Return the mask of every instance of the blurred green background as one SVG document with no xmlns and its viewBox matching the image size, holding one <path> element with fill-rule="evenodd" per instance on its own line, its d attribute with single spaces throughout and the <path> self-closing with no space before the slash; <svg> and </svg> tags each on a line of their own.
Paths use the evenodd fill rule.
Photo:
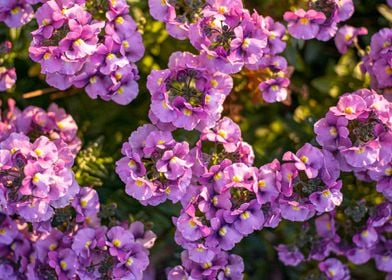
<svg viewBox="0 0 392 280">
<path fill-rule="evenodd" d="M 15 98 L 20 109 L 32 104 L 46 109 L 52 101 L 66 109 L 75 119 L 79 126 L 79 136 L 83 139 L 84 147 L 78 158 L 75 168 L 79 183 L 83 185 L 94 185 L 99 192 L 103 208 L 103 215 L 109 223 L 113 218 L 136 220 L 142 220 L 158 234 L 158 240 L 151 253 L 151 260 L 158 279 L 164 278 L 163 272 L 166 267 L 180 264 L 180 256 L 181 248 L 173 242 L 174 228 L 171 222 L 171 217 L 179 213 L 179 206 L 166 203 L 157 207 L 144 207 L 124 193 L 124 186 L 114 172 L 114 162 L 120 158 L 121 145 L 137 127 L 148 122 L 148 112 L 150 95 L 146 89 L 146 77 L 152 69 L 165 69 L 171 53 L 175 51 L 187 51 L 196 52 L 187 41 L 180 41 L 170 38 L 166 32 L 163 24 L 152 19 L 148 13 L 147 0 L 131 0 L 132 12 L 143 35 L 146 51 L 145 57 L 138 64 L 140 72 L 140 92 L 138 98 L 128 106 L 122 106 L 97 100 L 92 100 L 81 90 L 73 89 L 63 92 L 56 91 L 33 98 L 22 98 L 25 93 L 48 88 L 37 64 L 29 60 L 27 50 L 31 39 L 28 33 L 36 28 L 35 23 L 31 22 L 21 30 L 10 30 L 0 24 L 0 39 L 10 39 L 14 44 L 14 56 L 18 77 L 16 88 L 5 94 L 0 94 L 0 99 Z M 328 107 L 336 103 L 338 95 L 369 85 L 368 79 L 360 73 L 358 66 L 360 58 L 354 49 L 342 56 L 336 51 L 333 40 L 326 43 L 314 41 L 304 42 L 290 39 L 284 55 L 295 70 L 293 71 L 290 99 L 283 104 L 263 105 L 255 95 L 255 89 L 248 77 L 243 72 L 235 76 L 235 90 L 227 101 L 225 114 L 233 118 L 241 127 L 244 139 L 253 146 L 256 157 L 256 166 L 260 166 L 282 156 L 285 151 L 297 149 L 306 142 L 314 143 L 313 124 L 326 113 Z M 264 230 L 254 234 L 243 240 L 233 251 L 244 258 L 246 270 L 246 279 L 303 279 L 312 274 L 312 265 L 293 268 L 284 267 L 278 260 L 273 247 L 282 242 L 295 242 L 302 225 L 282 223 L 277 230 Z M 370 43 L 370 36 L 382 27 L 388 26 L 391 15 L 383 1 L 367 0 L 369 1 L 355 1 L 356 14 L 346 23 L 357 27 L 362 26 L 367 27 L 370 35 L 361 38 L 359 44 L 363 49 Z M 277 20 L 282 20 L 283 13 L 291 7 L 297 5 L 296 1 L 262 0 L 247 0 L 244 5 L 250 9 L 255 9 L 262 15 L 268 15 Z M 375 274 L 372 263 L 353 270 L 353 279 L 377 279 L 383 276 Z M 180 138 L 188 139 L 192 138 L 192 133 L 184 133 Z"/>
</svg>

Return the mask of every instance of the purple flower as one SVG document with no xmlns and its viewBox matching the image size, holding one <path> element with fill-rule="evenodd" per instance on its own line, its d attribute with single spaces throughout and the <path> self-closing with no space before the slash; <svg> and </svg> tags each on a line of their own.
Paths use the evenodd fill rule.
<svg viewBox="0 0 392 280">
<path fill-rule="evenodd" d="M 368 33 L 366 28 L 362 27 L 360 28 L 356 28 L 351 26 L 345 25 L 338 30 L 334 40 L 335 40 L 335 44 L 339 52 L 342 54 L 346 53 L 348 49 L 352 44 L 357 42 L 358 38 L 357 37 L 361 35 L 365 35 Z"/>
<path fill-rule="evenodd" d="M 303 255 L 297 247 L 293 247 L 291 248 L 285 245 L 282 245 L 282 244 L 275 248 L 278 252 L 279 260 L 282 261 L 285 265 L 292 266 L 296 266 L 302 262 L 303 260 L 304 262 L 304 257 Z"/>
<path fill-rule="evenodd" d="M 132 243 L 127 249 L 127 253 L 123 256 L 119 256 L 119 262 L 113 270 L 113 276 L 120 279 L 126 278 L 135 279 L 143 279 L 143 272 L 147 267 L 149 263 L 148 255 L 146 249 L 141 245 L 137 243 Z"/>
<path fill-rule="evenodd" d="M 0 21 L 2 21 L 9 27 L 13 28 L 17 28 L 27 23 L 32 19 L 34 14 L 33 12 L 33 8 L 28 4 L 26 0 L 18 1 L 20 0 L 0 0 Z"/>
<path fill-rule="evenodd" d="M 84 228 L 79 230 L 76 234 L 73 239 L 72 250 L 79 256 L 87 260 L 92 254 L 94 249 L 99 248 L 104 248 L 105 244 L 105 229 L 101 228 L 96 229 L 88 228 Z"/>
<path fill-rule="evenodd" d="M 368 227 L 362 231 L 354 236 L 352 240 L 358 247 L 365 248 L 369 248 L 373 246 L 377 241 L 378 239 L 378 235 L 376 230 L 372 227 Z"/>
<path fill-rule="evenodd" d="M 319 264 L 319 269 L 323 272 L 324 272 L 328 279 L 339 280 L 347 280 L 350 278 L 349 269 L 338 260 L 334 258 L 329 258 Z"/>
<path fill-rule="evenodd" d="M 296 201 L 290 201 L 282 200 L 280 203 L 281 214 L 284 219 L 292 221 L 301 221 L 301 222 L 305 221 L 309 219 L 315 214 L 314 207 L 312 204 L 302 204 Z"/>
<path fill-rule="evenodd" d="M 12 68 L 8 69 L 4 67 L 0 67 L 0 91 L 5 91 L 12 88 L 14 85 L 16 81 L 16 73 L 15 68 Z"/>
<path fill-rule="evenodd" d="M 115 226 L 110 229 L 107 233 L 107 239 L 106 244 L 109 248 L 109 251 L 112 256 L 115 256 L 119 258 L 124 258 L 134 243 L 134 237 L 130 231 L 125 229 L 124 228 L 119 226 Z"/>
<path fill-rule="evenodd" d="M 223 214 L 222 210 L 218 210 L 216 216 L 211 221 L 211 228 L 213 233 L 206 238 L 206 245 L 213 248 L 217 247 L 223 250 L 231 250 L 235 245 L 237 243 L 242 239 L 242 234 L 237 231 L 231 224 L 224 221 Z"/>
<path fill-rule="evenodd" d="M 269 102 L 267 103 L 281 102 L 287 99 L 288 95 L 288 92 L 287 87 L 288 87 L 290 83 L 289 79 L 283 77 L 280 77 L 276 78 L 270 79 L 261 83 L 260 82 L 259 88 L 262 93 L 262 98 L 263 96 L 264 101 Z"/>
<path fill-rule="evenodd" d="M 48 253 L 50 267 L 54 268 L 58 277 L 59 277 L 59 280 L 64 280 L 72 278 L 75 276 L 75 272 L 79 264 L 78 263 L 76 255 L 72 249 L 66 248 L 67 249 L 62 249 L 58 251 L 53 251 Z"/>
<path fill-rule="evenodd" d="M 322 159 L 323 155 L 321 151 L 310 144 L 306 143 L 302 148 L 298 150 L 296 154 L 289 152 L 285 153 L 282 160 L 290 161 L 295 161 L 295 166 L 298 170 L 305 171 L 305 172 L 309 179 L 314 178 L 318 176 L 319 170 L 323 165 Z"/>
<path fill-rule="evenodd" d="M 243 203 L 239 208 L 232 211 L 231 212 L 227 211 L 224 212 L 224 218 L 226 222 L 234 223 L 234 228 L 240 233 L 245 236 L 251 234 L 254 230 L 259 230 L 263 227 L 264 221 L 264 217 L 263 213 L 261 209 L 261 205 L 257 203 L 257 200 L 253 200 L 248 203 Z"/>
<path fill-rule="evenodd" d="M 284 15 L 284 20 L 288 22 L 288 30 L 291 35 L 296 38 L 299 39 L 307 40 L 315 38 L 319 32 L 320 26 L 326 19 L 325 15 L 322 13 L 314 10 L 304 11 L 302 8 L 294 12 L 286 12 Z"/>
</svg>

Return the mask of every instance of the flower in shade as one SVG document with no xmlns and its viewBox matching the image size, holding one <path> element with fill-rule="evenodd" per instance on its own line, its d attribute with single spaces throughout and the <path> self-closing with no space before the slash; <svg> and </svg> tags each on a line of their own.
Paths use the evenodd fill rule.
<svg viewBox="0 0 392 280">
<path fill-rule="evenodd" d="M 319 264 L 319 269 L 325 274 L 328 279 L 335 280 L 345 280 L 350 279 L 350 276 L 348 268 L 337 259 L 333 258 L 329 258 Z"/>
<path fill-rule="evenodd" d="M 298 39 L 302 39 L 306 40 L 315 38 L 320 30 L 320 24 L 324 23 L 326 19 L 325 15 L 321 12 L 318 12 L 314 10 L 304 11 L 302 8 L 294 12 L 286 12 L 284 15 L 284 20 L 288 22 L 288 30 L 290 34 L 294 37 Z"/>
<path fill-rule="evenodd" d="M 357 43 L 358 39 L 358 36 L 362 35 L 366 35 L 368 33 L 367 29 L 363 27 L 357 28 L 351 26 L 345 25 L 338 30 L 334 40 L 335 40 L 335 44 L 338 50 L 341 54 L 343 54 L 347 52 L 348 48 L 352 46 L 352 44 Z"/>
</svg>

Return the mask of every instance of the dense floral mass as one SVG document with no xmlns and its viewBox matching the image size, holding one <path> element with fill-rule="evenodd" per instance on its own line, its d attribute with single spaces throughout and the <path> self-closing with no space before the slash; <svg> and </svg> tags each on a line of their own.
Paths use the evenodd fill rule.
<svg viewBox="0 0 392 280">
<path fill-rule="evenodd" d="M 141 35 L 137 30 L 136 23 L 129 14 L 129 5 L 124 1 L 107 1 L 98 10 L 93 1 L 61 1 L 49 0 L 36 10 L 36 18 L 39 28 L 32 33 L 33 40 L 29 50 L 31 59 L 41 64 L 41 70 L 46 76 L 46 81 L 51 85 L 59 89 L 64 90 L 72 86 L 86 89 L 86 93 L 93 99 L 100 98 L 106 101 L 112 100 L 123 105 L 129 104 L 138 95 L 138 70 L 135 64 L 144 55 L 144 48 Z"/>
<path fill-rule="evenodd" d="M 98 193 L 90 187 L 79 187 L 71 168 L 80 149 L 81 140 L 76 136 L 78 128 L 73 118 L 62 109 L 53 104 L 47 111 L 40 108 L 31 106 L 22 111 L 15 107 L 15 102 L 10 98 L 8 111 L 0 112 L 0 230 L 0 254 L 1 258 L 0 269 L 1 275 L 6 275 L 12 279 L 93 279 L 101 278 L 118 279 L 141 279 L 143 272 L 149 264 L 148 249 L 152 247 L 156 237 L 154 233 L 144 229 L 142 222 L 124 223 L 108 227 L 101 224 L 99 213 L 100 207 Z"/>
<path fill-rule="evenodd" d="M 142 36 L 144 18 L 135 21 L 131 15 L 132 7 L 124 0 L 36 0 L 10 1 L 0 0 L 0 20 L 11 34 L 0 45 L 0 92 L 15 93 L 17 54 L 23 46 L 17 42 L 23 30 L 34 19 L 27 55 L 39 65 L 28 73 L 40 72 L 48 84 L 58 90 L 82 89 L 92 98 L 127 105 L 138 96 L 140 78 L 149 94 L 149 124 L 137 119 L 138 127 L 121 146 L 121 158 L 109 172 L 101 163 L 113 163 L 92 153 L 95 146 L 88 143 L 82 148 L 83 136 L 95 133 L 94 120 L 83 123 L 80 131 L 74 118 L 54 103 L 46 110 L 32 105 L 19 110 L 13 98 L 0 97 L 0 278 L 19 279 L 105 279 L 134 280 L 164 277 L 153 271 L 167 252 L 150 252 L 157 238 L 151 226 L 163 236 L 170 234 L 181 250 L 165 269 L 168 280 L 243 279 L 247 266 L 240 253 L 232 251 L 242 240 L 256 232 L 278 232 L 284 239 L 269 238 L 279 260 L 287 266 L 311 268 L 305 279 L 324 279 L 343 280 L 357 277 L 352 268 L 368 264 L 388 279 L 392 279 L 392 105 L 389 99 L 392 86 L 392 28 L 373 31 L 368 48 L 362 49 L 360 36 L 367 35 L 369 29 L 344 24 L 355 12 L 353 0 L 303 1 L 280 15 L 280 19 L 248 10 L 241 0 L 150 0 L 146 3 L 153 18 L 165 25 L 165 31 L 175 39 L 185 40 L 194 51 L 176 51 L 165 57 L 163 68 L 151 63 L 148 75 L 141 75 L 157 50 L 144 47 Z M 234 95 L 244 83 L 266 103 L 284 102 L 291 106 L 290 91 L 299 91 L 305 96 L 318 87 L 295 89 L 293 70 L 289 64 L 301 65 L 300 56 L 292 51 L 313 39 L 323 42 L 331 40 L 347 65 L 357 50 L 360 63 L 352 70 L 335 67 L 334 72 L 353 72 L 370 83 L 347 82 L 349 90 L 339 96 L 333 83 L 328 92 L 334 103 L 316 120 L 309 118 L 313 139 L 305 142 L 290 134 L 298 149 L 289 151 L 281 146 L 279 158 L 260 165 L 255 157 L 258 147 L 252 145 L 237 123 L 242 118 L 232 112 L 231 103 L 247 97 L 242 92 L 240 97 Z M 139 201 L 145 211 L 123 214 L 113 201 L 123 207 Z M 163 230 L 165 222 L 152 225 L 145 221 L 155 214 L 170 217 L 170 227 Z M 94 188 L 110 182 L 117 173 L 119 188 Z M 299 110 L 300 104 L 293 115 L 298 119 L 312 113 Z M 120 144 L 123 133 L 114 133 L 109 140 Z M 178 203 L 175 213 L 165 206 Z M 388 15 L 388 5 L 382 5 L 380 11 Z M 113 112 L 103 111 L 104 118 L 110 119 Z M 316 56 L 308 49 L 304 49 L 305 56 Z M 95 185 L 94 171 L 102 181 Z M 140 60 L 142 65 L 140 77 L 137 64 Z M 31 92 L 21 96 L 28 100 Z M 254 134 L 269 134 L 259 130 Z"/>
</svg>

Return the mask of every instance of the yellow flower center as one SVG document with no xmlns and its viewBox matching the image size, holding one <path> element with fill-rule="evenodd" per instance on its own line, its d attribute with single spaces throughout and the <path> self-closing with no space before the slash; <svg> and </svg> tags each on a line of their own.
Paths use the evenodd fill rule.
<svg viewBox="0 0 392 280">
<path fill-rule="evenodd" d="M 183 114 L 186 116 L 191 116 L 192 115 L 192 111 L 186 108 L 183 110 Z"/>
<path fill-rule="evenodd" d="M 20 12 L 20 8 L 18 7 L 16 7 L 11 10 L 11 14 L 14 15 L 18 14 Z"/>
<path fill-rule="evenodd" d="M 42 150 L 38 148 L 34 150 L 34 152 L 39 158 L 42 154 Z"/>
<path fill-rule="evenodd" d="M 226 138 L 227 136 L 227 135 L 226 131 L 222 130 L 219 130 L 218 133 L 218 135 L 222 137 L 222 138 Z"/>
<path fill-rule="evenodd" d="M 67 269 L 67 265 L 66 261 L 62 260 L 60 263 L 60 266 L 62 270 L 66 270 Z"/>
<path fill-rule="evenodd" d="M 215 88 L 218 86 L 218 81 L 214 79 L 212 80 L 211 81 L 211 86 Z"/>
<path fill-rule="evenodd" d="M 230 276 L 231 272 L 230 268 L 227 266 L 226 268 L 225 266 L 224 272 L 225 276 Z"/>
<path fill-rule="evenodd" d="M 390 167 L 385 170 L 385 175 L 390 176 L 392 176 L 392 168 Z"/>
<path fill-rule="evenodd" d="M 43 56 L 44 60 L 46 60 L 50 59 L 51 55 L 49 52 L 46 52 Z"/>
<path fill-rule="evenodd" d="M 271 89 L 274 91 L 278 91 L 279 90 L 279 86 L 278 85 L 275 85 L 271 86 Z"/>
<path fill-rule="evenodd" d="M 232 181 L 237 183 L 242 181 L 240 176 L 235 175 L 234 177 L 233 175 Z"/>
<path fill-rule="evenodd" d="M 80 204 L 82 208 L 85 208 L 86 207 L 88 202 L 86 201 L 88 200 L 84 200 L 84 199 L 80 201 Z"/>
<path fill-rule="evenodd" d="M 136 186 L 141 187 L 145 184 L 144 183 L 142 180 L 138 179 L 135 181 Z"/>
<path fill-rule="evenodd" d="M 32 181 L 35 183 L 38 183 L 40 181 L 39 178 L 38 174 L 35 174 L 33 177 Z"/>
<path fill-rule="evenodd" d="M 214 180 L 218 181 L 219 180 L 222 178 L 222 173 L 220 172 L 216 173 L 214 176 Z"/>
<path fill-rule="evenodd" d="M 309 160 L 310 159 L 306 156 L 303 156 L 300 158 L 303 163 L 307 163 Z"/>
<path fill-rule="evenodd" d="M 5 228 L 1 228 L 0 231 L 0 235 L 5 235 L 7 231 L 6 230 Z"/>
<path fill-rule="evenodd" d="M 50 251 L 54 251 L 57 247 L 57 244 L 56 243 L 52 243 L 51 245 L 50 243 L 49 249 Z"/>
<path fill-rule="evenodd" d="M 126 262 L 127 267 L 128 266 L 131 266 L 132 265 L 134 261 L 133 258 L 129 257 Z"/>
<path fill-rule="evenodd" d="M 114 60 L 112 59 L 116 58 L 116 55 L 112 53 L 110 53 L 107 55 L 107 59 L 110 60 Z"/>
<path fill-rule="evenodd" d="M 89 81 L 91 84 L 95 84 L 97 82 L 97 78 L 98 77 L 94 76 L 90 78 Z"/>
<path fill-rule="evenodd" d="M 365 148 L 364 147 L 360 147 L 356 152 L 358 154 L 363 154 L 365 152 Z"/>
<path fill-rule="evenodd" d="M 122 74 L 118 72 L 116 74 L 115 72 L 115 77 L 118 82 L 122 77 Z"/>
<path fill-rule="evenodd" d="M 114 246 L 118 248 L 119 247 L 121 246 L 121 241 L 118 239 L 114 239 L 112 243 L 113 243 Z"/>
<path fill-rule="evenodd" d="M 207 262 L 203 264 L 203 268 L 205 269 L 209 269 L 212 265 L 212 263 L 211 262 Z"/>
<path fill-rule="evenodd" d="M 264 188 L 266 185 L 265 181 L 264 180 L 260 180 L 258 183 L 258 187 L 260 188 Z"/>
<path fill-rule="evenodd" d="M 122 24 L 124 23 L 124 18 L 120 16 L 118 17 L 117 17 L 115 21 L 116 23 L 121 25 Z"/>
<path fill-rule="evenodd" d="M 293 205 L 292 208 L 293 210 L 298 211 L 301 209 L 297 206 Z"/>
<path fill-rule="evenodd" d="M 42 23 L 43 26 L 47 26 L 48 25 L 50 21 L 48 19 L 44 19 L 43 18 Z"/>
<path fill-rule="evenodd" d="M 126 49 L 130 48 L 128 47 L 130 46 L 128 41 L 126 40 L 125 39 L 122 43 L 122 46 Z"/>
<path fill-rule="evenodd" d="M 329 131 L 330 135 L 335 136 L 337 136 L 338 132 L 337 134 L 337 129 L 335 127 L 331 127 Z"/>
<path fill-rule="evenodd" d="M 86 241 L 85 246 L 85 248 L 89 248 L 92 243 L 91 241 Z"/>
<path fill-rule="evenodd" d="M 324 197 L 328 197 L 330 195 L 330 191 L 328 190 L 326 190 L 322 192 L 322 194 Z"/>
<path fill-rule="evenodd" d="M 242 46 L 244 48 L 248 48 L 250 45 L 250 40 L 251 39 L 247 38 L 243 41 Z"/>
<path fill-rule="evenodd" d="M 345 108 L 344 112 L 347 114 L 353 114 L 354 113 L 354 109 L 352 107 L 349 107 Z"/>
<path fill-rule="evenodd" d="M 246 211 L 241 214 L 241 218 L 244 220 L 249 219 L 251 215 L 249 211 Z"/>
<path fill-rule="evenodd" d="M 226 13 L 228 9 L 227 8 L 226 6 L 220 6 L 218 10 L 219 13 L 222 14 Z"/>
<path fill-rule="evenodd" d="M 191 220 L 188 222 L 189 224 L 192 228 L 195 227 L 196 227 L 196 223 L 192 220 Z"/>
<path fill-rule="evenodd" d="M 123 94 L 125 91 L 123 87 L 120 87 L 117 92 L 119 95 Z"/>
<path fill-rule="evenodd" d="M 197 250 L 199 252 L 203 252 L 205 250 L 201 247 L 198 247 Z"/>
<path fill-rule="evenodd" d="M 227 230 L 226 227 L 222 227 L 219 231 L 219 235 L 224 236 L 227 234 Z"/>
<path fill-rule="evenodd" d="M 80 46 L 83 42 L 83 40 L 81 39 L 77 39 L 74 43 L 75 46 Z"/>
<path fill-rule="evenodd" d="M 309 19 L 307 18 L 302 18 L 299 20 L 300 24 L 304 25 L 308 25 L 309 23 Z"/>
</svg>

